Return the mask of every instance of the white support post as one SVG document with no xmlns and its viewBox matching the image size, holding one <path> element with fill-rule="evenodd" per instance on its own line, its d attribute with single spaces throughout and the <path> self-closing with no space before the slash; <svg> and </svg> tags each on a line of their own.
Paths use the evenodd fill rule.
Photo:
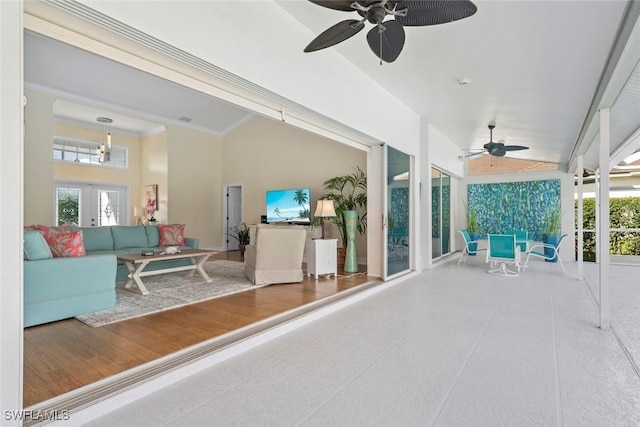
<svg viewBox="0 0 640 427">
<path fill-rule="evenodd" d="M 578 182 L 577 189 L 577 231 L 577 280 L 583 280 L 583 256 L 584 244 L 583 240 L 584 235 L 583 224 L 583 213 L 584 205 L 583 201 L 584 197 L 583 183 L 584 179 L 583 175 L 584 171 L 584 162 L 583 155 L 579 155 L 577 159 L 578 164 L 577 171 Z"/>
<path fill-rule="evenodd" d="M 22 426 L 21 417 L 22 403 L 23 345 L 23 276 L 22 253 L 23 199 L 22 195 L 23 179 L 23 107 L 24 103 L 22 69 L 23 59 L 22 50 L 23 44 L 22 1 L 0 1 L 0 182 L 0 234 L 2 238 L 0 242 L 0 406 L 1 411 L 0 426 Z"/>
<path fill-rule="evenodd" d="M 610 282 L 609 278 L 610 256 L 609 246 L 610 236 L 610 205 L 609 201 L 610 181 L 609 175 L 610 137 L 610 114 L 609 109 L 602 109 L 600 112 L 600 134 L 599 157 L 600 184 L 598 189 L 599 199 L 598 211 L 599 213 L 599 239 L 597 243 L 600 255 L 599 274 L 600 298 L 600 328 L 607 330 L 610 328 Z"/>
</svg>

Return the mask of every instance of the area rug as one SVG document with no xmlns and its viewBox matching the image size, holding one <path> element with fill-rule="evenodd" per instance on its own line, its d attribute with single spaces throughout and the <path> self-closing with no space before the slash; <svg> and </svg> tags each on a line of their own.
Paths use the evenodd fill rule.
<svg viewBox="0 0 640 427">
<path fill-rule="evenodd" d="M 186 272 L 164 274 L 144 277 L 143 281 L 149 292 L 148 296 L 124 289 L 125 282 L 117 282 L 116 287 L 116 304 L 115 308 L 95 312 L 75 317 L 89 326 L 96 327 L 175 308 L 256 288 L 244 275 L 244 264 L 240 262 L 224 260 L 217 260 L 204 263 L 204 269 L 211 278 L 213 282 L 206 283 L 197 273 L 191 278 L 185 277 Z"/>
</svg>

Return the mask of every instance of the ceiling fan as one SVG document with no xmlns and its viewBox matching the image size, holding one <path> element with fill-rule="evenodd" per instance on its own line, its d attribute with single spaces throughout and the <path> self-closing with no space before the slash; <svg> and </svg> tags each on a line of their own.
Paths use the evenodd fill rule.
<svg viewBox="0 0 640 427">
<path fill-rule="evenodd" d="M 402 1 L 382 0 L 308 0 L 318 5 L 335 10 L 350 12 L 356 11 L 362 18 L 345 20 L 338 23 L 329 28 L 319 35 L 305 48 L 303 52 L 312 52 L 329 47 L 344 41 L 353 36 L 363 29 L 367 20 L 376 26 L 367 33 L 367 41 L 373 53 L 383 61 L 390 63 L 396 60 L 403 48 L 405 40 L 404 26 L 426 26 L 451 22 L 472 16 L 478 9 L 470 0 L 406 0 Z M 383 21 L 387 16 L 392 16 L 391 20 Z"/>
<path fill-rule="evenodd" d="M 482 150 L 478 150 L 481 152 L 486 150 L 487 153 L 492 156 L 501 157 L 505 156 L 507 151 L 513 151 L 524 150 L 529 149 L 529 147 L 518 145 L 505 145 L 504 140 L 501 140 L 495 143 L 492 139 L 492 132 L 495 127 L 495 124 L 489 124 L 488 127 L 490 131 L 490 141 L 484 145 Z M 478 152 L 470 154 L 468 157 L 473 156 L 479 154 Z"/>
</svg>

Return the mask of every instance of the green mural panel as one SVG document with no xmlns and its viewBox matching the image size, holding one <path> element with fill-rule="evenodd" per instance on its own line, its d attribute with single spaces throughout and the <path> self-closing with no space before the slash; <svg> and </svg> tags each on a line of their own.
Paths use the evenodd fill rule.
<svg viewBox="0 0 640 427">
<path fill-rule="evenodd" d="M 560 208 L 560 180 L 541 180 L 536 181 L 484 184 L 468 184 L 468 209 L 475 209 L 477 213 L 479 226 L 483 233 L 503 233 L 513 230 L 521 230 L 528 231 L 530 239 L 541 241 L 546 213 L 554 207 Z"/>
</svg>

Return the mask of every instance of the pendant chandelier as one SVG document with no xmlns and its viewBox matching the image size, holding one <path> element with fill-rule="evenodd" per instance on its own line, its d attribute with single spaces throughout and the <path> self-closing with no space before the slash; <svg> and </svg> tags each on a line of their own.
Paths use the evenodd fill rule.
<svg viewBox="0 0 640 427">
<path fill-rule="evenodd" d="M 102 163 L 105 161 L 106 156 L 111 148 L 111 137 L 110 128 L 107 128 L 106 146 L 104 142 L 100 143 L 98 150 L 99 162 Z M 104 124 L 109 125 L 114 121 L 110 118 L 106 117 L 97 117 L 97 121 Z"/>
</svg>

